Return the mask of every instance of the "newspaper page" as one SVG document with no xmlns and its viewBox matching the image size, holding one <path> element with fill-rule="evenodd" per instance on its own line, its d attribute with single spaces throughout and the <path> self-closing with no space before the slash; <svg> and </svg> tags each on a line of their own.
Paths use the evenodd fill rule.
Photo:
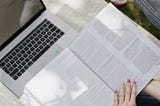
<svg viewBox="0 0 160 106">
<path fill-rule="evenodd" d="M 66 49 L 48 64 L 28 83 L 27 83 L 26 87 L 31 93 L 32 91 L 32 97 L 35 97 L 35 101 L 36 100 L 43 106 L 112 106 L 113 104 L 114 92 L 102 81 L 78 58 L 68 49 Z"/>
<path fill-rule="evenodd" d="M 114 91 L 120 89 L 120 84 L 128 79 L 132 81 L 136 81 L 138 85 L 138 94 L 142 90 L 153 77 L 160 69 L 160 48 L 153 43 L 150 39 L 146 37 L 144 32 L 139 29 L 131 20 L 115 8 L 112 4 L 108 4 L 96 17 L 96 18 L 91 21 L 86 28 L 85 27 L 78 37 L 72 44 L 70 48 L 88 67 L 90 67 L 93 72 L 107 85 Z"/>
</svg>

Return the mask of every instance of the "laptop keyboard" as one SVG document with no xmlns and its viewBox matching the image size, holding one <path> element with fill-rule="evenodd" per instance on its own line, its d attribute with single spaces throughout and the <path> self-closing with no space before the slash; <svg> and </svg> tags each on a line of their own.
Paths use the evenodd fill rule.
<svg viewBox="0 0 160 106">
<path fill-rule="evenodd" d="M 32 64 L 42 55 L 59 39 L 64 35 L 64 32 L 58 28 L 49 21 L 46 19 L 36 28 L 27 36 L 18 44 L 5 56 L 0 61 L 0 68 L 1 68 L 11 77 L 15 80 L 17 80 Z"/>
</svg>

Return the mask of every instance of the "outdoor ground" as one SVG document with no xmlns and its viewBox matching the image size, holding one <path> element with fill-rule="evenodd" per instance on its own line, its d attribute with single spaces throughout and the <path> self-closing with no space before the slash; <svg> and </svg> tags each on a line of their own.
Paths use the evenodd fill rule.
<svg viewBox="0 0 160 106">
<path fill-rule="evenodd" d="M 155 26 L 154 27 L 152 23 L 148 21 L 148 20 L 140 9 L 134 4 L 133 0 L 128 0 L 127 4 L 126 4 L 122 6 L 115 6 L 125 14 L 128 16 L 137 23 L 152 34 L 157 38 L 160 40 L 160 30 L 158 30 Z M 110 2 L 110 0 L 105 0 L 108 2 Z"/>
</svg>

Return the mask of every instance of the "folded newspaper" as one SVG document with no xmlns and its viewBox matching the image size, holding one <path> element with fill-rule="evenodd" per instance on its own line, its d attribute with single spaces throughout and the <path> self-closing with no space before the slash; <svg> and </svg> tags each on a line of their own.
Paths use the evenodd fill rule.
<svg viewBox="0 0 160 106">
<path fill-rule="evenodd" d="M 112 4 L 108 4 L 81 32 L 77 38 L 73 42 L 70 47 L 66 49 L 59 55 L 48 64 L 25 86 L 25 91 L 29 98 L 28 99 L 30 102 L 34 100 L 34 106 L 113 106 L 113 101 L 114 91 L 120 89 L 120 84 L 128 79 L 137 82 L 138 93 L 144 88 L 160 69 L 160 48 L 155 44 L 147 37 L 144 35 L 147 34 L 140 29 L 127 17 L 115 8 Z M 23 100 L 28 97 L 24 95 Z"/>
</svg>

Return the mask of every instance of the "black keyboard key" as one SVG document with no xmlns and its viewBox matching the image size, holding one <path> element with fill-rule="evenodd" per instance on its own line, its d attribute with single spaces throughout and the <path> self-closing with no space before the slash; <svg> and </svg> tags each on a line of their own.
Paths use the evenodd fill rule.
<svg viewBox="0 0 160 106">
<path fill-rule="evenodd" d="M 26 45 L 30 48 L 32 47 L 32 44 L 30 44 Z"/>
<path fill-rule="evenodd" d="M 61 36 L 62 35 L 57 35 L 58 40 Z"/>
<path fill-rule="evenodd" d="M 24 54 L 26 52 L 23 50 L 21 50 L 21 54 Z"/>
<path fill-rule="evenodd" d="M 36 42 L 35 41 L 31 41 L 31 44 L 35 44 Z"/>
<path fill-rule="evenodd" d="M 11 65 L 15 68 L 16 66 L 17 68 L 17 64 L 16 64 Z"/>
<path fill-rule="evenodd" d="M 45 27 L 42 27 L 38 28 L 42 31 L 44 28 Z"/>
<path fill-rule="evenodd" d="M 22 56 L 25 58 L 28 56 L 26 53 Z"/>
<path fill-rule="evenodd" d="M 33 58 L 34 63 L 40 56 L 41 58 L 41 54 L 42 56 L 50 47 L 48 44 L 40 53 Z"/>
<path fill-rule="evenodd" d="M 48 38 L 48 35 L 44 35 L 44 38 Z"/>
<path fill-rule="evenodd" d="M 33 51 L 36 49 L 33 47 L 31 47 L 30 50 Z"/>
<path fill-rule="evenodd" d="M 43 38 L 41 38 L 42 43 L 45 39 Z"/>
<path fill-rule="evenodd" d="M 7 70 L 11 72 L 15 69 L 12 67 L 11 67 Z"/>
<path fill-rule="evenodd" d="M 26 70 L 30 67 L 27 65 L 25 65 L 24 68 Z"/>
<path fill-rule="evenodd" d="M 37 54 L 39 51 L 40 53 L 40 49 L 36 49 Z"/>
<path fill-rule="evenodd" d="M 20 61 L 23 61 L 25 59 L 22 57 L 20 57 Z"/>
<path fill-rule="evenodd" d="M 27 63 L 30 61 L 27 57 L 25 60 L 26 64 Z"/>
<path fill-rule="evenodd" d="M 26 62 L 23 61 L 21 64 L 22 64 L 22 66 L 26 65 Z"/>
<path fill-rule="evenodd" d="M 22 45 L 20 46 L 19 47 L 20 50 L 24 48 L 23 47 Z"/>
<path fill-rule="evenodd" d="M 43 23 L 43 27 L 46 27 L 48 25 L 44 24 Z"/>
<path fill-rule="evenodd" d="M 5 62 L 1 62 L 0 66 L 5 66 L 7 64 Z"/>
<path fill-rule="evenodd" d="M 16 80 L 19 78 L 16 76 L 14 76 L 13 79 Z"/>
<path fill-rule="evenodd" d="M 20 57 L 23 55 L 19 53 L 18 52 L 17 56 Z"/>
<path fill-rule="evenodd" d="M 29 39 L 32 40 L 35 38 L 32 36 L 30 36 Z"/>
<path fill-rule="evenodd" d="M 30 41 L 30 39 L 27 39 L 26 42 L 29 43 Z"/>
<path fill-rule="evenodd" d="M 48 39 L 46 39 L 46 43 L 49 43 L 51 41 Z"/>
<path fill-rule="evenodd" d="M 37 37 L 36 36 L 35 41 L 38 41 L 40 39 Z"/>
<path fill-rule="evenodd" d="M 34 57 L 31 55 L 29 55 L 28 58 L 31 59 Z"/>
<path fill-rule="evenodd" d="M 21 69 L 20 72 L 24 73 L 26 71 L 23 69 Z"/>
<path fill-rule="evenodd" d="M 10 60 L 6 58 L 4 61 L 7 62 Z"/>
<path fill-rule="evenodd" d="M 31 51 L 27 51 L 28 56 L 30 53 L 31 55 Z"/>
<path fill-rule="evenodd" d="M 37 33 L 33 33 L 33 36 L 36 37 L 37 35 Z"/>
<path fill-rule="evenodd" d="M 17 75 L 20 76 L 23 74 L 19 72 L 18 71 Z"/>
<path fill-rule="evenodd" d="M 30 66 L 34 63 L 30 61 L 29 63 L 28 61 L 28 66 Z"/>
<path fill-rule="evenodd" d="M 14 71 L 10 73 L 10 75 L 11 77 L 15 75 L 18 71 L 17 67 L 16 69 L 12 70 Z"/>
<path fill-rule="evenodd" d="M 51 32 L 48 32 L 47 35 L 51 35 Z"/>
<path fill-rule="evenodd" d="M 20 64 L 22 62 L 18 60 L 17 62 L 16 60 L 16 64 Z"/>
<path fill-rule="evenodd" d="M 57 34 L 55 33 L 54 33 L 52 34 L 54 38 Z"/>
<path fill-rule="evenodd" d="M 28 44 L 25 42 L 23 42 L 22 45 L 25 46 Z M 17 52 L 17 51 L 16 50 L 16 52 Z"/>
<path fill-rule="evenodd" d="M 35 52 L 33 52 L 32 55 L 34 56 L 38 53 Z"/>
<path fill-rule="evenodd" d="M 14 62 L 14 60 L 11 60 L 10 63 L 13 64 Z"/>
<path fill-rule="evenodd" d="M 42 34 L 40 34 L 39 33 L 38 38 L 41 38 L 42 36 Z"/>
<path fill-rule="evenodd" d="M 9 55 L 8 58 L 11 59 L 14 57 L 11 55 Z"/>
<path fill-rule="evenodd" d="M 17 53 L 21 50 L 17 48 L 15 51 L 16 51 Z"/>
<path fill-rule="evenodd" d="M 8 71 L 7 67 L 5 67 L 1 68 L 5 71 Z"/>
<path fill-rule="evenodd" d="M 51 47 L 55 42 L 53 41 L 51 41 L 50 43 Z"/>
<path fill-rule="evenodd" d="M 44 35 L 47 33 L 44 31 L 42 31 L 41 34 Z"/>
<path fill-rule="evenodd" d="M 8 63 L 7 62 L 6 67 L 10 67 L 11 65 L 12 64 Z"/>
<path fill-rule="evenodd" d="M 10 74 L 10 71 L 6 70 L 3 70 L 8 74 Z"/>
<path fill-rule="evenodd" d="M 56 42 L 58 40 L 55 36 L 54 41 Z"/>
<path fill-rule="evenodd" d="M 60 35 L 64 35 L 64 31 L 63 33 L 61 30 Z"/>
<path fill-rule="evenodd" d="M 41 45 L 40 44 L 39 49 L 43 49 L 43 46 Z"/>
<path fill-rule="evenodd" d="M 37 30 L 36 33 L 39 34 L 40 32 L 40 30 Z"/>
<path fill-rule="evenodd" d="M 48 44 L 45 42 L 43 42 L 42 45 L 45 46 Z"/>
<path fill-rule="evenodd" d="M 56 33 L 60 33 L 60 29 L 58 29 L 57 28 Z"/>
<path fill-rule="evenodd" d="M 18 67 L 20 70 L 23 66 L 22 65 L 18 65 Z"/>
<path fill-rule="evenodd" d="M 53 32 L 58 28 L 55 26 L 50 30 Z"/>
<path fill-rule="evenodd" d="M 39 46 L 36 44 L 33 46 L 36 48 Z"/>
<path fill-rule="evenodd" d="M 18 61 L 18 57 L 17 57 L 12 58 L 16 61 L 17 59 Z"/>
<path fill-rule="evenodd" d="M 38 41 L 37 44 L 39 45 L 43 42 L 40 41 Z"/>
<path fill-rule="evenodd" d="M 48 32 L 50 30 L 47 28 L 45 28 L 44 31 Z"/>
<path fill-rule="evenodd" d="M 27 47 L 25 47 L 24 50 L 26 51 L 30 48 Z"/>
<path fill-rule="evenodd" d="M 16 52 L 12 52 L 12 55 L 15 56 L 16 54 Z"/>
<path fill-rule="evenodd" d="M 53 38 L 53 36 L 50 36 L 49 39 L 52 40 Z"/>
<path fill-rule="evenodd" d="M 50 30 L 53 26 L 53 24 L 50 24 L 48 27 Z"/>
</svg>

